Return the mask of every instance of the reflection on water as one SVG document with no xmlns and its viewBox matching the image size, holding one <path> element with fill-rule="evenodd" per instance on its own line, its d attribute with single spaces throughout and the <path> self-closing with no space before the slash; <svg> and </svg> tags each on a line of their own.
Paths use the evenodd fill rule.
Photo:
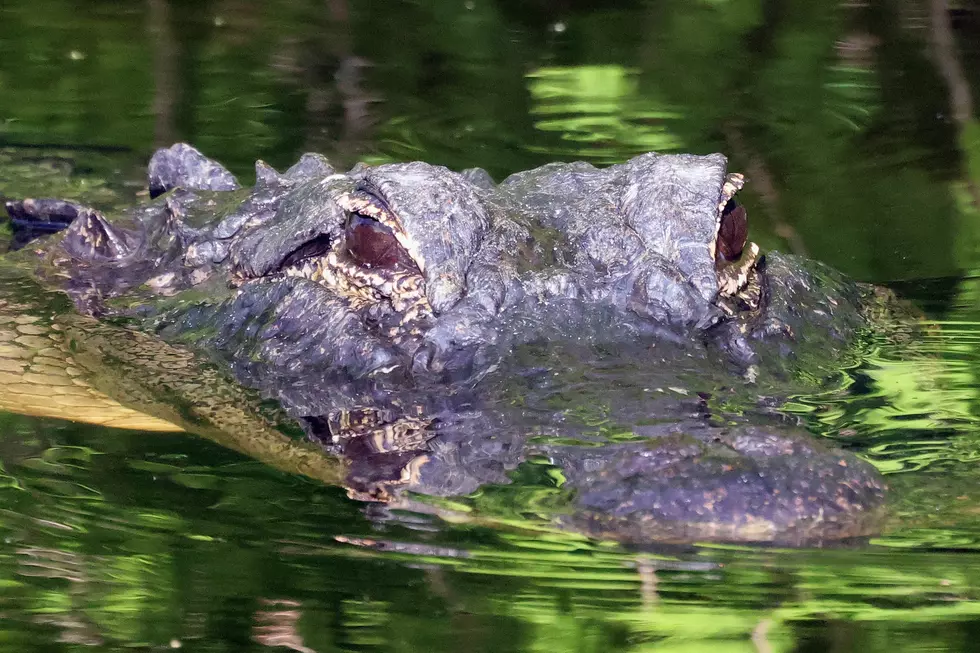
<svg viewBox="0 0 980 653">
<path fill-rule="evenodd" d="M 801 639 L 820 642 L 853 632 L 857 641 L 909 637 L 911 642 L 955 645 L 980 610 L 975 595 L 980 569 L 971 556 L 899 550 L 909 539 L 853 550 L 794 551 L 715 546 L 634 553 L 571 534 L 527 531 L 519 526 L 444 525 L 434 528 L 371 525 L 338 491 L 281 474 L 190 437 L 106 431 L 28 418 L 8 417 L 2 443 L 6 473 L 2 498 L 4 631 L 9 642 L 52 641 L 110 646 L 178 643 L 188 647 L 237 642 L 322 651 L 338 647 L 422 650 L 478 649 L 545 650 L 584 640 L 591 650 L 632 650 L 657 642 L 667 650 L 701 644 L 749 650 L 785 650 Z M 963 540 L 929 543 L 968 546 Z"/>
<path fill-rule="evenodd" d="M 889 520 L 879 537 L 824 550 L 800 550 L 712 545 L 636 550 L 556 529 L 552 518 L 563 504 L 561 470 L 535 458 L 462 498 L 415 497 L 394 509 L 355 503 L 335 486 L 337 471 L 298 447 L 294 474 L 265 465 L 247 442 L 226 441 L 227 449 L 193 435 L 104 428 L 11 413 L 0 415 L 0 631 L 11 649 L 182 647 L 193 649 L 594 651 L 723 649 L 755 651 L 971 648 L 980 609 L 980 499 L 975 468 L 980 454 L 980 282 L 980 228 L 976 102 L 980 67 L 977 11 L 968 3 L 952 4 L 946 41 L 930 2 L 733 2 L 625 1 L 593 10 L 581 3 L 433 0 L 426 2 L 303 0 L 116 3 L 12 0 L 0 10 L 0 196 L 47 193 L 81 198 L 108 211 L 139 198 L 139 165 L 155 145 L 186 138 L 246 176 L 255 158 L 286 166 L 306 149 L 322 150 L 340 164 L 422 158 L 457 168 L 483 166 L 497 178 L 557 158 L 612 164 L 644 150 L 726 152 L 751 181 L 745 193 L 754 239 L 768 247 L 803 251 L 863 279 L 892 283 L 924 309 L 929 320 L 911 333 L 882 333 L 866 342 L 867 360 L 835 378 L 825 391 L 797 396 L 780 411 L 877 465 L 891 485 Z M 583 425 L 574 438 L 631 442 L 634 423 L 590 398 L 603 383 L 640 381 L 614 369 L 568 383 L 551 407 Z M 22 410 L 11 393 L 2 405 Z"/>
<path fill-rule="evenodd" d="M 681 118 L 678 111 L 648 108 L 659 104 L 639 95 L 638 70 L 630 70 L 617 66 L 575 66 L 563 68 L 544 68 L 528 74 L 528 89 L 532 104 L 531 114 L 535 119 L 534 128 L 544 132 L 557 132 L 568 145 L 564 147 L 547 147 L 539 149 L 550 156 L 571 159 L 588 159 L 599 164 L 609 164 L 650 151 L 667 152 L 681 150 L 684 142 L 670 132 L 670 121 Z"/>
</svg>

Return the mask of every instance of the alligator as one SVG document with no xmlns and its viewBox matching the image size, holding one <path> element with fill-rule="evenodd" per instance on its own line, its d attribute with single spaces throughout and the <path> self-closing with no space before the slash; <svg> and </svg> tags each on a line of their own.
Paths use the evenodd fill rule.
<svg viewBox="0 0 980 653">
<path fill-rule="evenodd" d="M 543 461 L 560 472 L 563 502 L 553 521 L 589 534 L 640 543 L 708 539 L 808 544 L 872 535 L 882 517 L 886 485 L 870 464 L 803 431 L 771 406 L 860 359 L 860 342 L 890 297 L 814 261 L 762 250 L 747 239 L 747 213 L 737 197 L 746 180 L 728 170 L 725 156 L 647 154 L 600 170 L 587 163 L 556 163 L 513 175 L 498 184 L 481 168 L 457 172 L 420 162 L 366 166 L 339 173 L 324 157 L 308 153 L 283 174 L 258 161 L 254 188 L 243 188 L 230 172 L 189 145 L 179 144 L 154 154 L 148 168 L 149 201 L 111 219 L 87 205 L 54 199 L 22 199 L 5 203 L 22 249 L 0 260 L 2 322 L 47 332 L 50 338 L 17 358 L 46 357 L 43 369 L 53 370 L 99 400 L 102 413 L 147 415 L 143 428 L 196 430 L 243 451 L 288 451 L 306 461 L 310 450 L 295 447 L 245 394 L 227 390 L 237 383 L 277 402 L 332 463 L 288 467 L 346 487 L 352 498 L 420 509 L 418 496 L 465 496 L 488 484 L 502 484 L 525 460 Z M 100 364 L 132 379 L 144 392 L 120 391 L 119 380 L 92 388 Z M 85 378 L 77 359 L 95 332 L 98 353 Z M 20 398 L 30 392 L 15 376 L 33 373 L 27 363 L 8 366 Z M 38 309 L 38 296 L 59 309 L 45 309 L 43 319 L 17 317 Z M 575 415 L 600 409 L 604 427 Z M 180 396 L 161 409 L 151 395 Z M 17 330 L 3 337 L 8 344 L 27 337 Z M 34 401 L 34 411 L 50 410 L 50 402 Z M 573 386 L 576 402 L 563 400 Z"/>
</svg>

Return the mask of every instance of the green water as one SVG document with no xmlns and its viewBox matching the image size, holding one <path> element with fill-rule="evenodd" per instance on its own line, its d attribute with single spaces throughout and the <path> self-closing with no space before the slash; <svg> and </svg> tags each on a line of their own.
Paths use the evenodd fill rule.
<svg viewBox="0 0 980 653">
<path fill-rule="evenodd" d="M 980 647 L 980 478 L 980 190 L 980 9 L 958 2 L 936 23 L 932 3 L 723 0 L 580 1 L 444 0 L 95 1 L 7 0 L 0 6 L 0 144 L 6 156 L 0 195 L 20 196 L 60 178 L 57 192 L 109 208 L 137 199 L 141 166 L 155 146 L 186 139 L 248 179 L 255 158 L 286 167 L 305 150 L 320 150 L 340 165 L 419 158 L 457 168 L 484 166 L 496 177 L 556 159 L 611 163 L 648 150 L 726 153 L 751 180 L 743 196 L 750 215 L 751 237 L 764 247 L 806 253 L 863 280 L 890 284 L 922 307 L 931 322 L 913 340 L 872 343 L 867 363 L 842 375 L 826 392 L 796 398 L 783 409 L 814 432 L 856 450 L 888 475 L 890 517 L 879 537 L 837 548 L 801 550 L 706 545 L 636 551 L 549 527 L 556 481 L 545 466 L 529 462 L 513 473 L 511 483 L 393 513 L 347 499 L 344 490 L 284 473 L 194 436 L 113 430 L 4 413 L 0 421 L 0 648 L 13 651 L 152 648 L 223 651 L 286 647 L 299 651 L 786 651 L 971 650 Z M 948 28 L 954 40 L 946 52 L 936 45 Z"/>
</svg>

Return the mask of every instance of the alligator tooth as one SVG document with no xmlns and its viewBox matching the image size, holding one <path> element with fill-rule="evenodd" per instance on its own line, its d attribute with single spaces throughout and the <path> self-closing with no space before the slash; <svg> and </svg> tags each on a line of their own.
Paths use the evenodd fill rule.
<svg viewBox="0 0 980 653">
<path fill-rule="evenodd" d="M 302 273 L 304 277 L 311 278 L 313 271 L 313 267 L 310 261 L 306 261 L 302 268 Z"/>
</svg>

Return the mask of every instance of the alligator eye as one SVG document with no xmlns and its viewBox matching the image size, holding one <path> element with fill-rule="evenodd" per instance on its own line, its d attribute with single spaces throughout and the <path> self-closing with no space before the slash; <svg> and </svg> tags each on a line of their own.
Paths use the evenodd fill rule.
<svg viewBox="0 0 980 653">
<path fill-rule="evenodd" d="M 360 264 L 370 268 L 414 267 L 414 263 L 404 249 L 397 241 L 391 229 L 381 223 L 377 220 L 355 213 L 350 216 L 346 231 L 346 245 L 348 253 Z"/>
<path fill-rule="evenodd" d="M 740 257 L 747 240 L 747 217 L 745 209 L 733 199 L 728 201 L 722 213 L 717 239 L 717 258 L 726 261 L 734 261 Z"/>
</svg>

